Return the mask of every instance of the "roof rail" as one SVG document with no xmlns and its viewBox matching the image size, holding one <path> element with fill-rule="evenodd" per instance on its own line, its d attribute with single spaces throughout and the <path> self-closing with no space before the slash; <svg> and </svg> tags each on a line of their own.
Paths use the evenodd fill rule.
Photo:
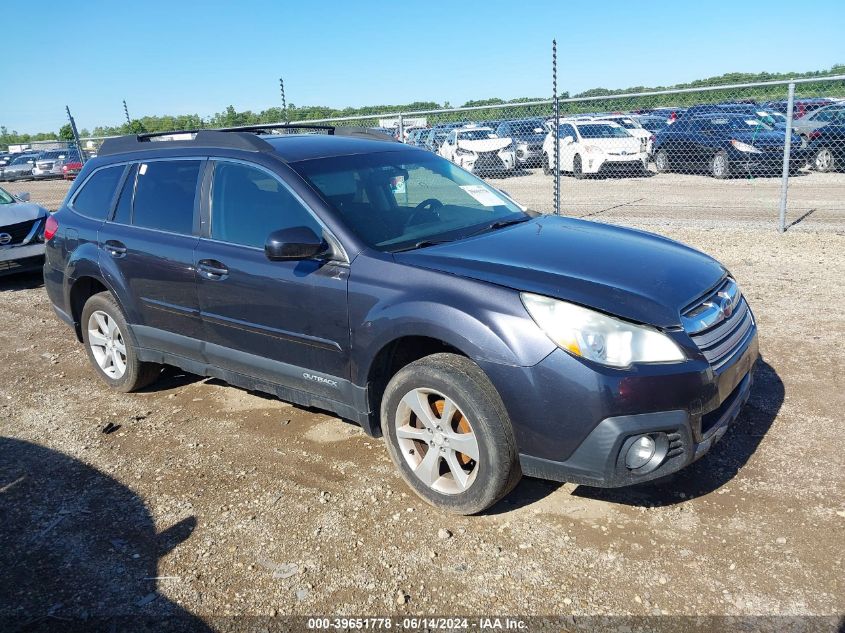
<svg viewBox="0 0 845 633">
<path fill-rule="evenodd" d="M 190 139 L 176 139 L 166 142 L 166 146 L 161 147 L 176 148 L 182 147 L 193 148 L 198 146 L 213 147 L 220 147 L 250 151 L 263 152 L 275 151 L 272 145 L 255 135 L 248 133 L 236 133 L 205 129 L 201 130 L 183 130 L 166 132 L 146 133 L 106 139 L 100 148 L 98 154 L 100 156 L 137 151 L 156 149 L 152 139 L 165 136 L 190 134 L 195 135 Z"/>
<path fill-rule="evenodd" d="M 397 141 L 393 137 L 384 133 L 364 127 L 356 126 L 336 126 L 321 124 L 295 123 L 277 123 L 273 124 L 258 124 L 225 128 L 219 128 L 220 131 L 233 132 L 259 132 L 290 129 L 291 130 L 313 130 L 324 131 L 329 135 L 364 137 L 378 140 Z"/>
<path fill-rule="evenodd" d="M 167 147 L 172 148 L 205 146 L 238 149 L 249 151 L 267 152 L 274 151 L 273 147 L 257 134 L 281 129 L 302 130 L 320 130 L 329 135 L 352 136 L 384 141 L 397 141 L 393 137 L 371 129 L 362 127 L 339 127 L 327 125 L 293 124 L 260 124 L 225 128 L 181 130 L 146 133 L 109 138 L 104 141 L 98 152 L 100 156 L 155 149 L 151 144 L 157 138 L 169 136 L 194 135 L 192 138 L 177 138 L 167 141 Z"/>
</svg>

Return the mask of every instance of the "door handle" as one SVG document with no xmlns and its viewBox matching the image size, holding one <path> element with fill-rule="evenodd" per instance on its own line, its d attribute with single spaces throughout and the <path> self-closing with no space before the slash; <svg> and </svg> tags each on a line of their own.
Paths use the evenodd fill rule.
<svg viewBox="0 0 845 633">
<path fill-rule="evenodd" d="M 219 280 L 225 278 L 228 274 L 228 268 L 220 262 L 215 260 L 203 259 L 198 262 L 197 269 L 203 276 L 210 280 Z"/>
<path fill-rule="evenodd" d="M 107 240 L 103 246 L 105 251 L 110 255 L 115 258 L 120 258 L 126 255 L 127 250 L 124 244 L 118 241 L 114 240 Z"/>
</svg>

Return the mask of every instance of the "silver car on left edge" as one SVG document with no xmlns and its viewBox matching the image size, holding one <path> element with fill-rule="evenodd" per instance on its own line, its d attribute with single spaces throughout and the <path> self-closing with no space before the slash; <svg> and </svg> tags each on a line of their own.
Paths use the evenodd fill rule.
<svg viewBox="0 0 845 633">
<path fill-rule="evenodd" d="M 14 195 L 0 187 L 0 276 L 39 269 L 43 266 L 45 248 L 43 235 L 49 212 L 39 205 L 29 202 L 29 194 Z"/>
</svg>

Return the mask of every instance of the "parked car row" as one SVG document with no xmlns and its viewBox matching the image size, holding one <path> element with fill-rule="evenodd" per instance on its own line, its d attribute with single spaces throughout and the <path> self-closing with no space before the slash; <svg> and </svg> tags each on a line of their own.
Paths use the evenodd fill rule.
<svg viewBox="0 0 845 633">
<path fill-rule="evenodd" d="M 555 135 L 560 155 L 560 170 L 580 177 L 597 174 L 647 174 L 652 161 L 657 172 L 706 173 L 718 179 L 742 175 L 778 174 L 782 171 L 787 122 L 786 116 L 771 104 L 747 102 L 726 102 L 692 106 L 688 108 L 664 109 L 626 113 L 590 113 L 562 118 L 556 136 L 553 121 L 535 118 L 446 123 L 426 128 L 413 128 L 405 135 L 407 144 L 427 149 L 474 173 L 485 175 L 506 175 L 527 167 L 542 167 L 550 175 L 555 169 Z M 790 143 L 790 172 L 794 173 L 807 165 L 819 172 L 831 172 L 845 164 L 845 101 L 804 100 L 801 117 L 793 121 Z"/>
<path fill-rule="evenodd" d="M 0 164 L 0 181 L 35 180 L 58 178 L 73 180 L 81 169 L 82 163 L 79 149 L 56 149 L 37 152 L 27 152 L 10 155 L 5 164 Z"/>
</svg>

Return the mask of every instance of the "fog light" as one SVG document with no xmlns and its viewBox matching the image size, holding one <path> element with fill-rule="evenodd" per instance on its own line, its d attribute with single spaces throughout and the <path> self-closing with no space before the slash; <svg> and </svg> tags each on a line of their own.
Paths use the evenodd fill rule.
<svg viewBox="0 0 845 633">
<path fill-rule="evenodd" d="M 630 447 L 627 452 L 625 462 L 627 467 L 632 470 L 640 468 L 647 464 L 654 457 L 656 449 L 655 441 L 649 435 L 643 435 L 636 440 Z"/>
</svg>

